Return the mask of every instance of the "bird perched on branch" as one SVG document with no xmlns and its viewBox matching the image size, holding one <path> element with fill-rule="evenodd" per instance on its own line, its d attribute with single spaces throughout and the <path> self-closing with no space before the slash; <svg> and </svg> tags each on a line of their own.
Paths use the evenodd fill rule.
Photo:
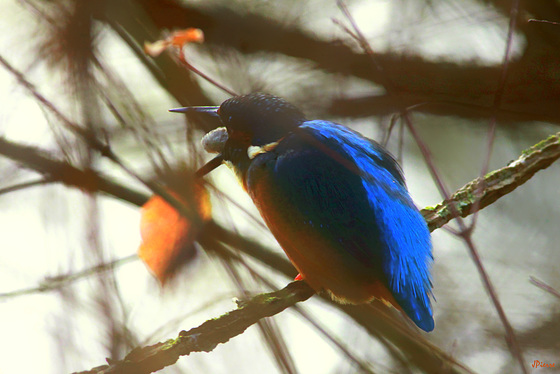
<svg viewBox="0 0 560 374">
<path fill-rule="evenodd" d="M 341 125 L 321 120 L 307 120 L 301 111 L 283 99 L 265 93 L 253 93 L 228 99 L 218 107 L 190 107 L 171 110 L 177 112 L 202 111 L 219 117 L 224 126 L 208 134 L 203 141 L 207 150 L 220 153 L 203 172 L 209 171 L 223 162 L 233 170 L 259 210 L 269 228 L 305 281 L 317 291 L 325 290 L 337 301 L 345 303 L 367 303 L 376 297 L 402 311 L 422 330 L 431 331 L 434 327 L 430 300 L 431 290 L 430 268 L 432 261 L 430 233 L 424 220 L 409 195 L 401 169 L 393 157 L 381 145 Z"/>
</svg>

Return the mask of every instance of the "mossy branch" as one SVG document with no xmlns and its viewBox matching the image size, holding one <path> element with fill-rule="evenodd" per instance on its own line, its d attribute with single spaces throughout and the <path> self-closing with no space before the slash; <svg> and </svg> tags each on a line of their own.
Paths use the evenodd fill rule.
<svg viewBox="0 0 560 374">
<path fill-rule="evenodd" d="M 242 333 L 249 327 L 263 318 L 272 316 L 279 313 L 298 302 L 306 300 L 315 293 L 304 281 L 297 281 L 289 284 L 282 290 L 264 294 L 260 294 L 247 301 L 238 302 L 238 308 L 217 318 L 206 321 L 201 325 L 188 331 L 181 331 L 176 339 L 171 339 L 167 341 L 150 346 L 134 349 L 123 360 L 109 362 L 109 365 L 100 366 L 77 374 L 108 374 L 112 373 L 135 374 L 152 373 L 175 363 L 180 356 L 187 355 L 193 352 L 211 352 L 219 343 L 225 343 L 234 337 Z"/>
<path fill-rule="evenodd" d="M 448 199 L 433 207 L 426 207 L 421 211 L 431 231 L 441 227 L 456 217 L 457 213 L 462 217 L 468 216 L 486 207 L 528 181 L 535 173 L 550 166 L 553 162 L 560 158 L 560 132 L 523 151 L 519 158 L 511 162 L 505 167 L 492 171 L 482 178 L 478 178 L 470 182 L 458 190 Z M 454 215 L 453 204 L 456 210 Z"/>
</svg>

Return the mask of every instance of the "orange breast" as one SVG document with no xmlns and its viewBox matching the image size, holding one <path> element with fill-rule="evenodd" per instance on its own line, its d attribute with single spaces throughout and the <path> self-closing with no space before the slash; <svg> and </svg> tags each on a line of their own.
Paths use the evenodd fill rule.
<svg viewBox="0 0 560 374">
<path fill-rule="evenodd" d="M 306 224 L 306 217 L 290 202 L 289 197 L 276 190 L 266 173 L 262 173 L 250 192 L 251 196 L 269 228 L 293 264 L 309 285 L 317 291 L 326 290 L 337 302 L 358 304 L 368 302 L 375 298 L 401 309 L 386 286 L 384 280 L 375 277 L 372 270 L 350 256 L 341 249 L 322 236 L 312 225 Z"/>
</svg>

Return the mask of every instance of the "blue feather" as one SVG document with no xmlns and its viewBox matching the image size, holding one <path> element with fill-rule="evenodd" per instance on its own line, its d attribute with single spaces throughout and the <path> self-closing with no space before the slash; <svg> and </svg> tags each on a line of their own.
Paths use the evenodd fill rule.
<svg viewBox="0 0 560 374">
<path fill-rule="evenodd" d="M 355 163 L 361 172 L 362 184 L 367 192 L 368 200 L 376 218 L 375 224 L 379 227 L 382 241 L 386 250 L 382 251 L 383 269 L 389 281 L 389 287 L 397 301 L 410 318 L 420 327 L 426 331 L 433 331 L 434 325 L 429 297 L 431 291 L 430 268 L 432 260 L 430 233 L 423 218 L 409 196 L 401 173 L 392 157 L 374 142 L 342 126 L 326 121 L 309 121 L 300 126 L 322 142 L 329 141 L 331 148 L 334 144 L 336 151 Z M 392 169 L 389 165 L 395 165 Z"/>
<path fill-rule="evenodd" d="M 256 203 L 269 207 L 260 210 L 264 217 L 281 215 L 285 221 L 290 220 L 292 225 L 309 227 L 329 242 L 331 247 L 340 252 L 346 266 L 356 270 L 357 274 L 367 271 L 370 277 L 374 277 L 385 283 L 402 309 L 422 330 L 431 331 L 434 326 L 429 297 L 431 286 L 429 270 L 432 261 L 430 235 L 425 222 L 410 198 L 399 166 L 386 151 L 376 143 L 342 126 L 326 121 L 307 121 L 280 142 L 277 148 L 254 159 L 247 173 L 246 186 Z M 266 197 L 254 193 L 264 174 L 271 179 Z M 277 238 L 284 248 L 289 247 L 288 240 L 281 237 L 292 233 L 276 233 Z M 320 252 L 308 251 L 305 256 L 320 256 Z M 275 200 L 276 204 L 271 209 L 266 200 Z M 292 207 L 296 207 L 302 218 L 293 211 Z M 274 233 L 274 224 L 269 224 Z M 352 291 L 343 290 L 347 295 Z"/>
<path fill-rule="evenodd" d="M 343 126 L 327 121 L 307 121 L 301 111 L 283 99 L 265 93 L 253 93 L 228 99 L 220 106 L 219 115 L 228 132 L 228 138 L 222 156 L 234 170 L 253 200 L 274 236 L 308 283 L 317 290 L 325 289 L 339 301 L 362 303 L 378 297 L 398 306 L 423 330 L 431 331 L 434 327 L 430 302 L 431 291 L 430 268 L 432 262 L 430 234 L 423 218 L 409 196 L 400 167 L 388 152 L 378 144 Z M 261 147 L 257 153 L 248 153 L 251 146 Z"/>
</svg>

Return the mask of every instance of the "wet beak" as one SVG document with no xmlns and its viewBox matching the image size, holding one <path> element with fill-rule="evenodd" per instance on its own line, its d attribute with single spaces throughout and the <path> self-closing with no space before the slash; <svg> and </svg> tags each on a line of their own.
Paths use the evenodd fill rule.
<svg viewBox="0 0 560 374">
<path fill-rule="evenodd" d="M 221 165 L 223 161 L 223 157 L 221 153 L 224 145 L 227 140 L 227 133 L 224 128 L 219 128 L 207 134 L 203 139 L 203 146 L 205 150 L 211 153 L 220 153 L 195 172 L 195 177 L 200 178 L 204 176 Z M 219 117 L 217 111 L 220 106 L 192 106 L 188 107 L 170 109 L 169 112 L 180 113 L 190 113 L 194 112 L 207 114 L 213 117 Z"/>
<path fill-rule="evenodd" d="M 219 108 L 219 106 L 192 106 L 190 107 L 186 107 L 171 109 L 169 109 L 169 112 L 180 113 L 191 113 L 189 112 L 205 113 L 212 116 L 217 117 L 219 117 L 217 111 Z"/>
</svg>

